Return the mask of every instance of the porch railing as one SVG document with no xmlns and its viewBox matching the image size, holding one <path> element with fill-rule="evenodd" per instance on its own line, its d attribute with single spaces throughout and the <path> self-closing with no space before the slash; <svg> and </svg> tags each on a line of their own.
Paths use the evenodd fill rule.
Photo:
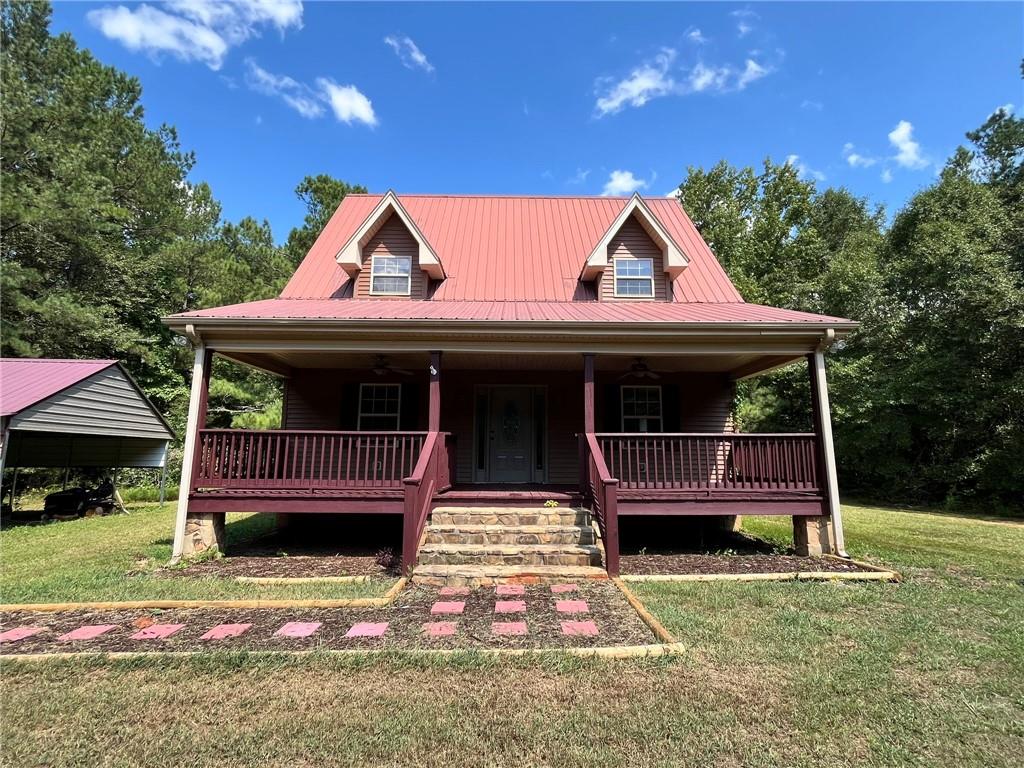
<svg viewBox="0 0 1024 768">
<path fill-rule="evenodd" d="M 613 477 L 609 470 L 596 437 L 593 433 L 580 434 L 581 446 L 581 455 L 584 460 L 584 476 L 586 483 L 584 490 L 590 502 L 591 508 L 598 523 L 604 543 L 606 567 L 611 576 L 617 576 L 619 572 L 619 549 L 617 495 L 619 480 Z"/>
<path fill-rule="evenodd" d="M 451 434 L 440 432 L 429 432 L 427 436 L 415 467 L 409 477 L 404 478 L 404 500 L 402 566 L 403 573 L 407 575 L 416 562 L 419 544 L 435 493 L 451 486 L 451 466 L 449 450 L 451 446 Z"/>
<path fill-rule="evenodd" d="M 656 434 L 602 433 L 595 436 L 611 477 L 617 478 L 621 490 L 739 490 L 755 492 L 787 490 L 820 491 L 817 442 L 815 434 L 670 433 Z"/>
<path fill-rule="evenodd" d="M 424 432 L 366 432 L 220 429 L 200 429 L 195 459 L 192 489 L 308 490 L 335 489 L 404 488 L 403 480 L 413 473 L 428 434 Z"/>
</svg>

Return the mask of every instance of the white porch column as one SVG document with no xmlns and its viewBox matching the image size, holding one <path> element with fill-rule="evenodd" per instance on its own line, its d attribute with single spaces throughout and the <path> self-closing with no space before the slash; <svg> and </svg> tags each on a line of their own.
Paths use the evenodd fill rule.
<svg viewBox="0 0 1024 768">
<path fill-rule="evenodd" d="M 824 355 L 823 351 L 819 350 L 808 356 L 812 392 L 812 401 L 814 405 L 815 430 L 821 442 L 821 451 L 825 484 L 826 500 L 831 518 L 834 535 L 835 552 L 840 556 L 847 557 L 842 522 L 833 436 Z"/>
<path fill-rule="evenodd" d="M 172 562 L 181 559 L 184 548 L 189 494 L 192 483 L 192 476 L 201 416 L 205 422 L 205 405 L 211 356 L 207 351 L 205 344 L 197 340 L 195 344 L 195 352 L 188 413 L 186 431 L 183 446 L 183 454 L 172 555 Z"/>
</svg>

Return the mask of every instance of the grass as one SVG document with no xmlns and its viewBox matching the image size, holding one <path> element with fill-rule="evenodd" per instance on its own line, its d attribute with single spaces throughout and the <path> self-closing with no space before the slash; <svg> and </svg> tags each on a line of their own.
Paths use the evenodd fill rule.
<svg viewBox="0 0 1024 768">
<path fill-rule="evenodd" d="M 607 663 L 561 657 L 495 660 L 469 654 L 450 659 L 206 656 L 202 658 L 113 662 L 92 660 L 3 664 L 3 762 L 13 765 L 298 765 L 788 766 L 1018 766 L 1024 742 L 1024 524 L 851 505 L 844 508 L 850 553 L 903 571 L 905 582 L 635 584 L 633 589 L 690 650 L 681 658 Z M 785 520 L 747 519 L 747 529 L 780 542 L 791 535 Z"/>
<path fill-rule="evenodd" d="M 266 598 L 270 599 L 375 597 L 381 596 L 395 580 L 378 579 L 368 582 L 345 584 L 262 585 L 242 584 L 223 578 L 184 579 L 155 576 L 153 571 L 170 560 L 175 509 L 173 504 L 133 504 L 131 514 L 87 518 L 36 525 L 19 525 L 0 532 L 0 597 L 4 603 L 29 603 L 114 600 Z M 226 528 L 228 547 L 268 534 L 274 521 L 270 515 L 232 516 Z"/>
</svg>

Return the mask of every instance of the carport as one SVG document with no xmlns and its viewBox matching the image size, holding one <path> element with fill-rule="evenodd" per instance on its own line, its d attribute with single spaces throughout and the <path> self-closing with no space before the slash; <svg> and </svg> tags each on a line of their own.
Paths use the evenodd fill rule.
<svg viewBox="0 0 1024 768">
<path fill-rule="evenodd" d="M 4 469 L 33 468 L 64 468 L 66 474 L 70 468 L 161 468 L 161 502 L 164 494 L 168 445 L 174 434 L 167 423 L 121 364 L 115 360 L 0 359 L 0 478 Z"/>
</svg>

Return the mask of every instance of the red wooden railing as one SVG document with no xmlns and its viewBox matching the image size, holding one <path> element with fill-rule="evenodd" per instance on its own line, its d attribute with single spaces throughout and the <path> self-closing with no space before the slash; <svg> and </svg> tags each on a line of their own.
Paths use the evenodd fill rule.
<svg viewBox="0 0 1024 768">
<path fill-rule="evenodd" d="M 612 476 L 607 466 L 596 436 L 592 432 L 581 435 L 581 454 L 585 460 L 585 476 L 587 485 L 584 491 L 600 528 L 605 550 L 606 568 L 611 576 L 617 576 L 619 572 L 619 545 L 617 499 L 618 480 Z"/>
<path fill-rule="evenodd" d="M 428 432 L 349 432 L 280 430 L 200 429 L 193 474 L 193 489 L 313 490 L 336 489 L 403 488 L 403 480 L 412 473 L 421 454 Z"/>
<path fill-rule="evenodd" d="M 441 432 L 429 432 L 415 467 L 410 476 L 404 478 L 404 505 L 403 526 L 402 571 L 407 575 L 416 562 L 418 547 L 435 493 L 451 486 L 451 465 L 449 455 L 451 435 Z"/>
<path fill-rule="evenodd" d="M 741 490 L 754 492 L 788 490 L 820 491 L 817 442 L 814 434 L 667 433 L 656 434 L 602 433 L 595 436 L 611 476 L 618 479 L 620 490 Z"/>
</svg>

